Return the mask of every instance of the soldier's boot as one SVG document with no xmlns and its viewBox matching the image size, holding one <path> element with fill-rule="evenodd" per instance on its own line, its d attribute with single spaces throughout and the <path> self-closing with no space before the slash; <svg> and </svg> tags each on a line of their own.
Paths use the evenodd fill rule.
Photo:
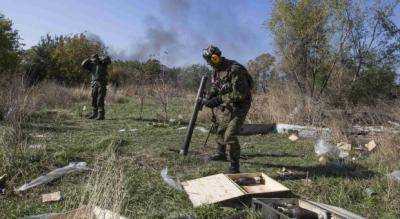
<svg viewBox="0 0 400 219">
<path fill-rule="evenodd" d="M 218 144 L 217 153 L 213 155 L 212 154 L 209 158 L 210 161 L 226 161 L 228 160 L 226 154 L 226 146 L 222 144 Z"/>
<path fill-rule="evenodd" d="M 104 120 L 105 118 L 105 111 L 104 110 L 100 110 L 97 117 L 96 116 L 96 120 Z"/>
<path fill-rule="evenodd" d="M 230 165 L 229 170 L 228 170 L 230 174 L 233 174 L 240 173 L 240 165 L 238 161 L 232 161 Z"/>
<path fill-rule="evenodd" d="M 238 138 L 234 138 L 232 142 L 232 143 L 229 144 L 229 153 L 231 161 L 229 172 L 233 174 L 235 173 L 239 173 L 240 163 L 239 165 L 240 155 L 240 145 L 237 139 Z"/>
<path fill-rule="evenodd" d="M 98 116 L 98 110 L 97 109 L 93 109 L 92 115 L 91 113 L 87 118 L 90 119 L 96 119 Z"/>
</svg>

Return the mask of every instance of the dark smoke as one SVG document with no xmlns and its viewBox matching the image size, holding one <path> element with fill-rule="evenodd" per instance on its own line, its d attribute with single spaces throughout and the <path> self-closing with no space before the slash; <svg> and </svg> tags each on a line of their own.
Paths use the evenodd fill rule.
<svg viewBox="0 0 400 219">
<path fill-rule="evenodd" d="M 246 45 L 254 45 L 255 35 L 237 13 L 240 9 L 239 1 L 226 1 L 228 4 L 217 4 L 213 1 L 203 0 L 192 1 L 188 0 L 159 0 L 159 4 L 162 16 L 162 18 L 158 18 L 154 16 L 147 17 L 144 21 L 147 28 L 145 32 L 146 36 L 143 40 L 135 43 L 133 53 L 129 58 L 145 60 L 151 57 L 157 58 L 168 65 L 183 65 L 201 61 L 201 49 L 207 47 L 208 44 L 215 44 L 220 47 L 227 56 L 232 56 L 237 57 L 244 53 L 249 53 L 250 48 Z M 194 57 L 199 57 L 191 61 Z"/>
</svg>

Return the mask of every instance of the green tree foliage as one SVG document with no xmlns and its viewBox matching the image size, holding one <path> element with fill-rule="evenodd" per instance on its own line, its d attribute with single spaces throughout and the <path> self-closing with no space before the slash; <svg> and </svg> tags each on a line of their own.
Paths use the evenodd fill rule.
<svg viewBox="0 0 400 219">
<path fill-rule="evenodd" d="M 11 20 L 7 19 L 3 14 L 0 14 L 0 75 L 7 73 L 12 73 L 16 71 L 19 65 L 21 52 L 21 43 L 19 42 L 20 38 L 17 31 L 13 29 L 13 25 Z"/>
<path fill-rule="evenodd" d="M 196 90 L 198 87 L 200 83 L 202 75 L 206 75 L 210 76 L 212 75 L 212 71 L 205 65 L 197 64 L 195 64 L 190 66 L 182 68 L 182 69 L 178 77 L 179 77 L 180 84 L 186 89 L 192 90 Z"/>
<path fill-rule="evenodd" d="M 90 57 L 92 54 L 97 53 L 104 56 L 106 52 L 104 45 L 96 41 L 90 41 L 83 33 L 70 36 L 54 36 L 48 35 L 42 38 L 38 44 L 27 51 L 26 61 L 27 59 L 27 72 L 30 84 L 32 84 L 45 79 L 54 80 L 67 85 L 71 85 L 87 81 L 89 80 L 88 72 L 81 68 L 81 64 L 84 59 Z"/>
<path fill-rule="evenodd" d="M 274 65 L 275 61 L 275 57 L 267 53 L 265 53 L 260 55 L 253 60 L 250 60 L 247 64 L 247 68 L 249 72 L 252 76 L 254 81 L 258 88 L 264 92 L 266 92 L 267 86 L 267 80 L 271 78 L 275 73 Z"/>
<path fill-rule="evenodd" d="M 392 21 L 393 12 L 399 1 L 362 1 L 332 0 L 328 1 L 320 0 L 276 0 L 272 17 L 269 24 L 274 36 L 281 59 L 280 68 L 287 74 L 288 78 L 296 82 L 300 91 L 313 98 L 318 98 L 330 96 L 340 101 L 350 98 L 352 102 L 370 101 L 377 97 L 385 98 L 394 85 L 394 70 L 399 63 L 400 49 L 400 31 Z M 368 77 L 376 79 L 386 79 L 381 83 L 371 84 Z M 361 86 L 372 91 L 362 93 Z"/>
</svg>

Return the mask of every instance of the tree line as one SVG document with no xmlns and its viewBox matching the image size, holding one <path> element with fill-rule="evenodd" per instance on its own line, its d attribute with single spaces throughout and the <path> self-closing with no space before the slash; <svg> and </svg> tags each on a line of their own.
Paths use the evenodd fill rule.
<svg viewBox="0 0 400 219">
<path fill-rule="evenodd" d="M 396 0 L 381 1 L 345 0 L 275 0 L 273 10 L 268 22 L 268 26 L 274 38 L 277 53 L 273 55 L 264 53 L 246 63 L 258 86 L 258 91 L 268 92 L 268 83 L 274 81 L 295 85 L 300 93 L 315 100 L 328 99 L 332 105 L 367 103 L 372 103 L 378 100 L 389 100 L 396 97 L 399 89 L 396 81 L 400 58 L 400 30 L 393 21 L 394 10 L 400 3 Z M 88 74 L 80 66 L 81 61 L 95 52 L 107 56 L 107 49 L 100 41 L 91 39 L 84 34 L 54 36 L 50 35 L 44 36 L 38 44 L 24 51 L 18 33 L 12 26 L 12 21 L 0 14 L 0 75 L 8 75 L 23 72 L 29 86 L 44 80 L 54 80 L 69 87 L 89 80 Z M 156 80 L 160 80 L 189 89 L 195 89 L 202 74 L 212 74 L 207 66 L 197 64 L 185 67 L 170 67 L 163 65 L 160 61 L 151 58 L 144 62 L 133 60 L 113 60 L 109 73 L 110 81 L 113 85 L 118 86 L 126 84 L 151 83 Z"/>
</svg>

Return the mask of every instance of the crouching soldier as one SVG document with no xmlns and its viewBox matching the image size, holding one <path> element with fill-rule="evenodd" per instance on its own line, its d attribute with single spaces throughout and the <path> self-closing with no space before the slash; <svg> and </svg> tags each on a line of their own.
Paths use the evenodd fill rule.
<svg viewBox="0 0 400 219">
<path fill-rule="evenodd" d="M 211 45 L 206 49 L 203 50 L 203 57 L 213 69 L 214 73 L 212 81 L 212 90 L 209 98 L 202 103 L 207 107 L 214 108 L 219 108 L 217 138 L 217 144 L 218 148 L 216 154 L 210 157 L 210 160 L 227 160 L 226 151 L 226 147 L 229 146 L 229 154 L 231 163 L 229 170 L 230 173 L 239 173 L 240 146 L 237 135 L 239 134 L 240 129 L 244 122 L 251 105 L 252 100 L 252 96 L 251 92 L 253 84 L 253 80 L 244 66 L 235 61 L 227 59 L 221 56 L 221 51 L 216 47 Z"/>
<path fill-rule="evenodd" d="M 82 67 L 87 70 L 91 73 L 92 101 L 92 114 L 88 117 L 89 119 L 104 120 L 105 118 L 105 113 L 104 104 L 106 95 L 107 87 L 107 76 L 108 78 L 107 67 L 111 64 L 111 60 L 108 56 L 100 58 L 98 54 L 94 54 L 91 58 L 83 61 Z"/>
</svg>

